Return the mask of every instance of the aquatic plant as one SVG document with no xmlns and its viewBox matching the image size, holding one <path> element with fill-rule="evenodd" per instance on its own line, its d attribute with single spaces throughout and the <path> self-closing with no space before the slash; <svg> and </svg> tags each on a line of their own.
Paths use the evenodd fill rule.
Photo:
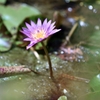
<svg viewBox="0 0 100 100">
<path fill-rule="evenodd" d="M 50 58 L 46 48 L 43 42 L 42 41 L 49 37 L 51 35 L 61 30 L 62 29 L 55 29 L 55 22 L 51 23 L 51 20 L 49 21 L 48 22 L 46 18 L 42 24 L 42 22 L 38 17 L 37 24 L 35 24 L 32 20 L 29 25 L 27 22 L 26 25 L 27 28 L 23 27 L 21 31 L 26 37 L 25 39 L 24 37 L 24 41 L 28 41 L 31 43 L 25 48 L 27 49 L 31 48 L 31 47 L 40 42 L 41 42 L 45 52 L 46 53 L 49 65 L 50 72 L 50 76 L 52 79 L 53 75 L 52 66 Z"/>
</svg>

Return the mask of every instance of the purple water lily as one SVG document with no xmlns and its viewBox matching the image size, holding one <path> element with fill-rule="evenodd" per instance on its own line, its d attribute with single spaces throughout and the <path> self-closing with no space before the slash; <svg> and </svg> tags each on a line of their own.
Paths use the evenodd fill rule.
<svg viewBox="0 0 100 100">
<path fill-rule="evenodd" d="M 27 36 L 24 40 L 25 41 L 30 41 L 30 43 L 27 47 L 27 49 L 31 48 L 32 46 L 41 41 L 45 39 L 51 35 L 61 30 L 59 29 L 55 29 L 55 22 L 51 23 L 51 20 L 47 22 L 47 19 L 44 20 L 43 25 L 40 19 L 39 20 L 38 18 L 37 23 L 36 25 L 32 20 L 31 23 L 31 24 L 26 23 L 26 27 L 28 28 L 24 28 L 24 26 L 21 31 L 23 34 Z"/>
</svg>

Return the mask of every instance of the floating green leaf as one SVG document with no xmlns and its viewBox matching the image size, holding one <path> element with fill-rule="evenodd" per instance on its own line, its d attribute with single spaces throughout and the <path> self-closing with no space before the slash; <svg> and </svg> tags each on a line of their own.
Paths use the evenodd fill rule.
<svg viewBox="0 0 100 100">
<path fill-rule="evenodd" d="M 82 43 L 89 48 L 92 47 L 99 47 L 100 49 L 100 45 L 98 44 L 100 41 L 100 29 L 99 31 L 100 22 L 98 21 L 100 18 L 99 14 L 100 12 L 99 13 L 100 9 L 100 5 L 95 3 L 93 3 L 92 5 L 91 3 L 91 8 L 92 6 L 94 10 L 95 7 L 95 11 L 91 12 L 91 10 L 89 8 L 90 5 L 86 5 L 81 8 L 82 13 L 81 11 L 81 13 L 83 18 L 80 19 L 79 24 L 79 25 L 76 30 L 71 39 L 72 39 L 71 42 L 76 43 L 82 42 L 80 43 Z M 84 0 L 86 1 L 90 1 L 90 2 L 94 1 L 94 2 L 97 0 Z"/>
<path fill-rule="evenodd" d="M 0 37 L 0 52 L 3 52 L 7 51 L 11 48 L 12 44 L 9 39 Z"/>
<path fill-rule="evenodd" d="M 7 1 L 5 0 L 0 0 L 0 3 L 3 4 Z"/>
<path fill-rule="evenodd" d="M 0 14 L 3 16 L 1 16 L 3 20 L 4 25 L 6 26 L 9 32 L 13 34 L 17 32 L 19 25 L 27 18 L 32 16 L 35 17 L 41 14 L 40 13 L 37 9 L 36 9 L 33 7 L 23 4 L 24 5 L 19 6 L 18 10 L 17 8 L 13 8 L 8 6 L 7 7 L 3 6 L 0 6 Z"/>
<path fill-rule="evenodd" d="M 90 82 L 90 87 L 91 87 L 93 91 L 100 91 L 100 74 L 96 75 Z"/>
<path fill-rule="evenodd" d="M 94 31 L 93 35 L 91 35 L 87 42 L 87 44 L 91 45 L 89 46 L 100 47 L 100 45 L 96 43 L 99 43 L 100 41 L 100 31 Z"/>
<path fill-rule="evenodd" d="M 67 100 L 67 97 L 65 96 L 61 96 L 57 99 L 60 100 Z"/>
<path fill-rule="evenodd" d="M 100 100 L 100 91 L 96 91 L 98 92 L 87 93 L 89 94 L 84 95 L 77 99 L 80 100 Z"/>
<path fill-rule="evenodd" d="M 80 97 L 78 100 L 100 100 L 100 74 L 96 75 L 92 80 L 91 78 L 90 84 L 89 82 L 91 89 L 92 87 L 93 92 L 87 94 Z"/>
</svg>

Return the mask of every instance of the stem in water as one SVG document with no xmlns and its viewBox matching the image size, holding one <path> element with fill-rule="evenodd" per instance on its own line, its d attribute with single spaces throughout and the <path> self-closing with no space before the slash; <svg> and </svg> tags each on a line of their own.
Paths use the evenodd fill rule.
<svg viewBox="0 0 100 100">
<path fill-rule="evenodd" d="M 50 77 L 53 78 L 53 73 L 51 61 L 50 57 L 46 48 L 43 42 L 41 42 L 42 45 L 44 50 L 47 57 L 48 62 L 50 71 Z"/>
</svg>

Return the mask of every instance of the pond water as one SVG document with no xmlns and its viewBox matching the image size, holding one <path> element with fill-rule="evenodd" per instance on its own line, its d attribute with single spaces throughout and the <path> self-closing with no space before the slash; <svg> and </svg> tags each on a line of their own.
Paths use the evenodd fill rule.
<svg viewBox="0 0 100 100">
<path fill-rule="evenodd" d="M 67 96 L 69 100 L 82 100 L 79 98 L 87 93 L 91 92 L 91 89 L 88 83 L 92 78 L 100 72 L 100 61 L 99 63 L 100 57 L 100 48 L 99 50 L 100 45 L 98 44 L 100 41 L 99 37 L 100 31 L 100 21 L 99 17 L 100 9 L 99 5 L 94 5 L 93 8 L 89 7 L 91 5 L 84 5 L 81 9 L 77 14 L 79 14 L 77 18 L 80 18 L 79 22 L 79 26 L 73 35 L 71 39 L 72 46 L 73 44 L 77 44 L 81 42 L 83 43 L 81 47 L 80 45 L 79 47 L 82 51 L 83 52 L 82 59 L 77 61 L 65 61 L 56 56 L 57 55 L 51 54 L 50 56 L 53 68 L 54 77 L 53 81 L 49 76 L 49 66 L 47 61 L 44 55 L 40 55 L 41 59 L 42 60 L 37 60 L 34 55 L 32 51 L 28 51 L 22 48 L 15 47 L 13 48 L 9 51 L 4 53 L 0 53 L 0 66 L 9 66 L 7 67 L 13 66 L 15 67 L 21 65 L 25 65 L 25 66 L 34 70 L 42 74 L 36 74 L 32 72 L 31 73 L 16 75 L 10 75 L 7 77 L 3 77 L 3 75 L 0 79 L 0 100 L 57 100 L 59 96 L 63 95 L 63 94 Z"/>
<path fill-rule="evenodd" d="M 6 100 L 14 99 L 15 100 L 56 100 L 60 95 L 65 94 L 68 98 L 68 100 L 75 100 L 79 97 L 91 91 L 91 90 L 88 83 L 84 80 L 87 79 L 91 79 L 94 75 L 98 74 L 99 70 L 98 66 L 99 66 L 98 60 L 100 56 L 99 57 L 100 50 L 93 51 L 92 54 L 89 49 L 84 48 L 84 54 L 87 55 L 86 58 L 87 59 L 80 62 L 70 62 L 64 61 L 53 55 L 51 55 L 51 59 L 53 67 L 54 76 L 56 81 L 56 84 L 50 79 L 49 75 L 48 64 L 46 60 L 37 61 L 35 57 L 32 52 L 29 52 L 22 49 L 16 48 L 6 53 L 1 54 L 0 57 L 0 66 L 12 66 L 25 65 L 30 68 L 34 69 L 42 74 L 43 75 L 37 75 L 33 73 L 18 75 L 16 77 L 16 75 L 8 77 L 2 78 L 0 80 L 0 98 Z M 68 78 L 68 76 L 67 75 L 75 76 L 71 78 L 70 76 Z M 56 86 L 56 85 L 59 86 L 59 92 L 58 90 Z M 81 78 L 85 78 L 85 79 L 81 79 Z M 78 79 L 76 78 L 77 76 L 78 78 Z"/>
</svg>

